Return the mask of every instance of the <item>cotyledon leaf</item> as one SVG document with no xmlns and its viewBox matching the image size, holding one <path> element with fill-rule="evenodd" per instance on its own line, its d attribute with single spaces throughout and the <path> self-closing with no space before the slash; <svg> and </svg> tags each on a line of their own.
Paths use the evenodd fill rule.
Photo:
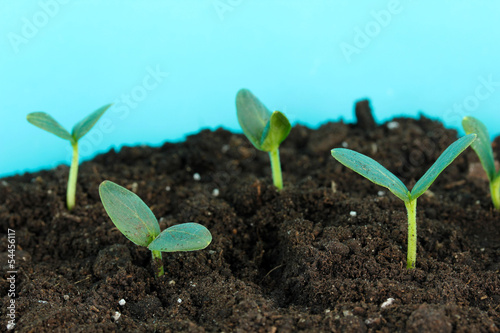
<svg viewBox="0 0 500 333">
<path fill-rule="evenodd" d="M 336 148 L 331 151 L 332 156 L 342 164 L 368 179 L 374 183 L 387 188 L 388 189 L 399 198 L 405 202 L 409 202 L 409 192 L 405 185 L 393 174 L 384 167 L 374 160 L 362 154 L 352 150 L 341 148 Z"/>
<path fill-rule="evenodd" d="M 112 104 L 108 104 L 98 109 L 79 122 L 74 126 L 72 131 L 72 135 L 76 141 L 80 140 L 95 124 L 100 118 L 108 108 L 112 106 Z"/>
<path fill-rule="evenodd" d="M 99 193 L 104 207 L 115 226 L 131 241 L 138 245 L 147 247 L 160 233 L 160 229 L 157 219 L 149 208 L 136 194 L 110 181 L 103 181 L 99 187 Z"/>
<path fill-rule="evenodd" d="M 473 142 L 472 142 L 471 146 L 478 156 L 482 165 L 485 170 L 490 181 L 492 181 L 495 177 L 496 170 L 494 162 L 492 147 L 488 131 L 486 127 L 482 122 L 477 119 L 473 117 L 468 116 L 463 118 L 462 125 L 466 133 L 466 134 L 477 133 L 477 139 Z"/>
<path fill-rule="evenodd" d="M 148 247 L 152 251 L 170 252 L 183 251 L 192 251 L 204 249 L 211 243 L 212 239 L 210 231 L 205 227 L 196 223 L 190 222 L 173 226 L 163 231 Z"/>
<path fill-rule="evenodd" d="M 443 152 L 432 166 L 428 170 L 417 182 L 413 188 L 411 192 L 411 199 L 414 200 L 420 196 L 429 188 L 440 173 L 464 150 L 476 139 L 476 134 L 468 134 L 453 143 Z"/>
<path fill-rule="evenodd" d="M 242 130 L 249 140 L 257 149 L 262 150 L 261 143 L 262 134 L 271 116 L 271 112 L 247 89 L 240 89 L 237 94 L 236 99 L 237 117 Z"/>
<path fill-rule="evenodd" d="M 285 115 L 279 111 L 274 111 L 271 116 L 262 134 L 261 143 L 261 149 L 265 151 L 271 151 L 277 149 L 282 142 L 287 137 L 291 130 L 291 125 Z"/>
<path fill-rule="evenodd" d="M 72 135 L 65 129 L 54 119 L 48 114 L 44 112 L 34 112 L 27 115 L 27 121 L 34 125 L 51 133 L 61 138 L 66 140 L 73 141 Z"/>
</svg>

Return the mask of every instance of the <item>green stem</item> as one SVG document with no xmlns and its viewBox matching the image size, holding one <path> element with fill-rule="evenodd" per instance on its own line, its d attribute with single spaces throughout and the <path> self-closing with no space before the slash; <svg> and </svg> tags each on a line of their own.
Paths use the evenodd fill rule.
<svg viewBox="0 0 500 333">
<path fill-rule="evenodd" d="M 416 214 L 417 200 L 415 199 L 408 202 L 404 202 L 406 207 L 408 216 L 408 238 L 407 261 L 407 269 L 414 269 L 416 265 L 417 240 L 417 233 Z"/>
<path fill-rule="evenodd" d="M 274 184 L 280 191 L 283 187 L 282 174 L 278 147 L 277 149 L 270 151 L 269 154 L 271 163 L 272 175 Z"/>
<path fill-rule="evenodd" d="M 67 206 L 68 210 L 72 210 L 75 205 L 76 187 L 77 183 L 78 167 L 78 158 L 79 160 L 78 151 L 78 142 L 72 143 L 73 153 L 72 160 L 70 168 L 68 181 L 67 188 Z"/>
<path fill-rule="evenodd" d="M 157 251 L 153 250 L 152 253 L 153 262 L 153 266 L 155 271 L 156 276 L 159 277 L 163 275 L 164 275 L 164 268 L 162 259 L 162 255 L 161 251 Z"/>
<path fill-rule="evenodd" d="M 499 173 L 490 183 L 490 189 L 492 200 L 494 207 L 498 210 L 500 210 L 500 175 Z"/>
</svg>

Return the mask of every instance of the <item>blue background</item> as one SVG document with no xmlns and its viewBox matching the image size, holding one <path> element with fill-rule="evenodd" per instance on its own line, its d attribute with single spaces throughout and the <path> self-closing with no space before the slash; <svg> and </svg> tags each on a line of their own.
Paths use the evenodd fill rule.
<svg viewBox="0 0 500 333">
<path fill-rule="evenodd" d="M 353 104 L 358 99 L 370 97 L 377 121 L 381 122 L 400 115 L 415 117 L 420 113 L 443 120 L 447 126 L 459 129 L 463 115 L 472 115 L 486 122 L 492 136 L 500 134 L 500 1 L 404 1 L 390 0 L 363 2 L 359 1 L 227 0 L 170 0 L 154 1 L 100 0 L 78 1 L 58 0 L 18 1 L 0 0 L 0 176 L 52 167 L 70 161 L 70 144 L 27 123 L 26 114 L 33 111 L 46 111 L 70 130 L 75 123 L 100 106 L 112 102 L 116 103 L 81 142 L 81 155 L 85 160 L 112 147 L 142 144 L 160 145 L 163 141 L 178 141 L 202 128 L 223 127 L 239 131 L 233 100 L 238 89 L 248 87 L 268 108 L 284 111 L 291 121 L 315 127 L 329 120 L 353 121 Z"/>
</svg>

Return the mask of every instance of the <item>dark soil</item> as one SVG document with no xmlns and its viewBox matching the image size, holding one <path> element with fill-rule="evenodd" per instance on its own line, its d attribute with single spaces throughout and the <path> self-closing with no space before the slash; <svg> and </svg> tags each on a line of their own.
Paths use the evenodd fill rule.
<svg viewBox="0 0 500 333">
<path fill-rule="evenodd" d="M 315 130 L 296 125 L 280 149 L 285 188 L 281 193 L 273 187 L 268 155 L 254 149 L 244 136 L 219 129 L 213 132 L 205 130 L 178 144 L 167 143 L 160 147 L 125 147 L 119 152 L 111 151 L 80 165 L 76 208 L 69 213 L 65 208 L 65 191 L 68 167 L 0 179 L 1 263 L 1 330 L 6 330 L 9 282 L 8 276 L 7 228 L 16 230 L 16 332 L 106 332 L 117 331 L 152 332 L 498 332 L 500 325 L 500 213 L 492 208 L 487 181 L 474 152 L 469 148 L 438 177 L 433 186 L 418 201 L 418 240 L 417 269 L 406 270 L 407 223 L 404 203 L 389 192 L 344 167 L 330 156 L 330 149 L 345 146 L 373 157 L 399 177 L 411 188 L 447 146 L 457 139 L 456 131 L 443 128 L 441 123 L 422 117 L 418 119 L 395 118 L 399 127 L 372 124 L 369 119 L 358 124 L 328 123 Z M 193 221 L 205 225 L 212 233 L 214 242 L 205 250 L 163 255 L 166 274 L 160 278 L 154 278 L 150 251 L 130 242 L 114 226 L 104 210 L 98 195 L 98 184 L 108 179 L 136 192 L 150 207 L 159 220 L 162 229 L 178 223 Z M 500 136 L 494 144 L 495 156 L 500 156 Z M 196 172 L 202 177 L 197 181 L 192 177 Z"/>
</svg>

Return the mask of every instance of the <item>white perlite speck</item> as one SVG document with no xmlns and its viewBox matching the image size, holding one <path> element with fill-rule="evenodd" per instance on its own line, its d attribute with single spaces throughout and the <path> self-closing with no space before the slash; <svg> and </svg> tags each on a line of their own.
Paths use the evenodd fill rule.
<svg viewBox="0 0 500 333">
<path fill-rule="evenodd" d="M 381 308 L 383 309 L 391 305 L 392 305 L 395 300 L 394 298 L 389 298 L 384 302 L 382 303 Z"/>
<path fill-rule="evenodd" d="M 218 188 L 214 188 L 212 192 L 212 195 L 216 197 L 219 196 L 220 192 Z"/>
<path fill-rule="evenodd" d="M 15 324 L 11 323 L 10 323 L 6 325 L 7 329 L 7 330 L 11 330 L 15 328 Z"/>
<path fill-rule="evenodd" d="M 341 144 L 343 148 L 347 148 L 348 147 L 348 143 L 344 141 L 344 142 L 341 143 Z"/>
<path fill-rule="evenodd" d="M 119 300 L 118 304 L 121 306 L 123 306 L 127 303 L 126 302 L 124 299 L 120 299 L 122 300 Z"/>
<path fill-rule="evenodd" d="M 385 195 L 385 191 L 381 191 L 381 190 L 377 192 L 377 194 L 380 198 L 381 197 Z"/>
<path fill-rule="evenodd" d="M 182 299 L 178 298 L 177 302 L 180 304 L 181 302 L 182 304 Z"/>
<path fill-rule="evenodd" d="M 115 320 L 113 321 L 118 321 L 121 316 L 121 313 L 117 311 L 112 315 L 112 318 Z"/>
<path fill-rule="evenodd" d="M 170 186 L 166 186 L 165 190 L 167 191 L 167 192 L 171 190 L 171 187 Z"/>
<path fill-rule="evenodd" d="M 399 128 L 400 124 L 396 121 L 392 121 L 388 123 L 387 124 L 387 128 L 391 130 L 394 129 Z"/>
<path fill-rule="evenodd" d="M 201 179 L 201 177 L 199 173 L 195 173 L 194 175 L 193 173 L 193 179 L 196 181 L 200 181 Z"/>
<path fill-rule="evenodd" d="M 350 211 L 350 216 L 355 217 L 357 216 L 357 212 L 355 211 Z"/>
<path fill-rule="evenodd" d="M 67 301 L 67 299 L 68 301 L 70 297 L 69 296 L 69 295 L 65 295 L 64 294 L 63 299 Z"/>
</svg>

